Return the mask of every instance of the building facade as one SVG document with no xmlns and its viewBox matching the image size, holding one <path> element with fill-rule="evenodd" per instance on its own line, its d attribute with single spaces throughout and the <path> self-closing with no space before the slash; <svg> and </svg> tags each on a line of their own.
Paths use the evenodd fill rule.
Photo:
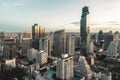
<svg viewBox="0 0 120 80">
<path fill-rule="evenodd" d="M 66 50 L 69 55 L 74 55 L 75 51 L 75 37 L 70 35 L 68 35 L 66 39 L 66 49 L 68 50 Z"/>
<path fill-rule="evenodd" d="M 40 37 L 45 37 L 45 28 L 43 28 L 39 25 L 38 24 L 34 24 L 32 27 L 32 47 L 38 50 L 39 50 L 39 41 Z"/>
<path fill-rule="evenodd" d="M 72 56 L 68 56 L 68 54 L 64 54 L 63 53 L 62 58 L 60 58 L 57 62 L 57 68 L 56 77 L 61 80 L 70 80 L 73 76 L 73 57 Z"/>
<path fill-rule="evenodd" d="M 55 31 L 54 34 L 54 54 L 55 56 L 59 56 L 60 58 L 61 54 L 67 53 L 66 52 L 66 35 L 65 30 L 57 30 L 59 31 Z"/>
<path fill-rule="evenodd" d="M 48 39 L 44 37 L 41 37 L 39 40 L 39 49 L 40 51 L 43 50 L 47 53 L 48 53 Z"/>
<path fill-rule="evenodd" d="M 29 61 L 33 61 L 31 60 L 36 59 L 36 55 L 38 51 L 36 49 L 32 48 L 30 49 L 28 49 L 27 53 L 27 57 Z"/>
<path fill-rule="evenodd" d="M 87 56 L 88 53 L 89 55 L 90 49 L 89 51 L 90 43 L 90 31 L 89 26 L 90 28 L 89 21 L 89 10 L 87 6 L 86 6 L 82 8 L 82 14 L 80 22 L 81 25 L 80 26 L 81 29 L 80 29 L 81 43 L 81 51 L 83 55 Z"/>
<path fill-rule="evenodd" d="M 37 53 L 36 58 L 36 62 L 40 64 L 44 64 L 47 63 L 48 59 L 48 53 L 47 53 L 44 51 L 40 51 L 38 52 Z"/>
</svg>

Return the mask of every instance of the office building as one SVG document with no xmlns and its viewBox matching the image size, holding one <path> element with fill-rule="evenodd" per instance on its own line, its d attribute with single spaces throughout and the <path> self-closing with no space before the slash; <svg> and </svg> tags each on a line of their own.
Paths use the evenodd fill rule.
<svg viewBox="0 0 120 80">
<path fill-rule="evenodd" d="M 66 51 L 66 35 L 65 30 L 57 30 L 59 31 L 55 31 L 54 34 L 54 46 L 53 44 L 54 48 L 54 56 L 59 56 L 60 57 L 62 53 L 63 55 Z"/>
<path fill-rule="evenodd" d="M 38 51 L 36 49 L 32 48 L 30 49 L 28 49 L 27 53 L 27 57 L 29 61 L 34 61 L 32 60 L 36 59 L 36 55 Z"/>
<path fill-rule="evenodd" d="M 46 38 L 48 39 L 48 56 L 51 56 L 53 51 L 53 37 L 51 36 Z"/>
<path fill-rule="evenodd" d="M 104 42 L 104 48 L 106 51 L 108 47 L 111 42 L 112 40 L 113 42 L 113 36 L 111 32 L 110 33 L 106 33 L 105 35 Z"/>
<path fill-rule="evenodd" d="M 69 55 L 74 55 L 75 51 L 75 37 L 70 35 L 68 35 L 66 39 L 66 49 L 68 50 L 66 50 Z"/>
<path fill-rule="evenodd" d="M 23 33 L 23 38 L 28 38 L 32 39 L 32 32 L 31 31 L 27 31 Z"/>
<path fill-rule="evenodd" d="M 57 64 L 57 68 L 56 77 L 61 80 L 70 80 L 73 76 L 74 75 L 73 72 L 73 57 L 72 56 L 68 56 L 68 54 L 64 54 L 63 53 L 62 58 L 58 59 Z"/>
<path fill-rule="evenodd" d="M 100 30 L 98 34 L 98 38 L 99 48 L 103 49 L 104 47 L 104 34 L 102 30 Z"/>
<path fill-rule="evenodd" d="M 37 52 L 36 58 L 36 62 L 40 64 L 43 64 L 47 63 L 48 59 L 48 53 L 45 53 L 47 52 L 40 50 L 42 51 Z"/>
<path fill-rule="evenodd" d="M 83 55 L 88 56 L 88 55 L 90 51 L 90 31 L 89 27 L 90 29 L 89 20 L 89 10 L 87 6 L 86 6 L 82 8 L 82 14 L 80 22 L 81 25 L 80 26 L 81 29 L 80 29 L 81 43 L 81 51 Z"/>
<path fill-rule="evenodd" d="M 43 28 L 39 25 L 38 24 L 34 24 L 32 27 L 32 47 L 38 50 L 39 50 L 39 41 L 40 37 L 45 37 L 45 28 Z"/>
<path fill-rule="evenodd" d="M 39 38 L 39 51 L 44 50 L 47 54 L 48 52 L 48 39 L 44 37 L 40 37 L 42 38 Z"/>
<path fill-rule="evenodd" d="M 3 57 L 6 59 L 10 59 L 10 50 L 9 46 L 4 46 L 3 51 Z"/>
<path fill-rule="evenodd" d="M 80 35 L 75 35 L 75 51 L 79 51 L 80 49 Z"/>
<path fill-rule="evenodd" d="M 120 32 L 116 31 L 113 36 L 113 40 L 115 41 L 119 41 L 120 40 L 119 37 L 119 33 Z"/>
<path fill-rule="evenodd" d="M 45 28 L 43 28 L 39 25 L 38 24 L 34 24 L 32 27 L 32 39 L 39 39 L 41 37 L 45 37 Z"/>
<path fill-rule="evenodd" d="M 22 56 L 27 56 L 27 50 L 31 48 L 31 39 L 29 38 L 23 38 L 22 41 Z"/>
<path fill-rule="evenodd" d="M 3 53 L 3 57 L 6 59 L 11 59 L 16 57 L 17 53 L 16 40 L 14 39 L 8 39 L 4 40 Z"/>
<path fill-rule="evenodd" d="M 118 55 L 117 49 L 117 45 L 118 45 L 116 41 L 112 41 L 109 45 L 107 49 L 108 53 L 106 54 L 111 57 L 117 57 Z"/>
</svg>

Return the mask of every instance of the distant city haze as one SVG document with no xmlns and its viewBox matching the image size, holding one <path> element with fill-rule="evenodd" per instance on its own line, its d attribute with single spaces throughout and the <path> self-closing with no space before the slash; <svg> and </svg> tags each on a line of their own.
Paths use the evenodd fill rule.
<svg viewBox="0 0 120 80">
<path fill-rule="evenodd" d="M 99 32 L 97 31 L 102 30 L 105 32 L 110 30 L 115 31 L 119 30 L 120 28 L 120 15 L 119 17 L 120 12 L 119 7 L 120 9 L 120 4 L 119 6 L 120 0 L 0 0 L 0 31 L 11 32 L 23 32 L 27 30 L 31 30 L 31 26 L 36 23 L 37 23 L 46 29 L 47 32 L 62 29 L 66 29 L 67 32 L 79 32 L 80 30 L 80 22 L 82 7 L 84 6 L 88 6 L 90 11 L 90 32 Z"/>
</svg>

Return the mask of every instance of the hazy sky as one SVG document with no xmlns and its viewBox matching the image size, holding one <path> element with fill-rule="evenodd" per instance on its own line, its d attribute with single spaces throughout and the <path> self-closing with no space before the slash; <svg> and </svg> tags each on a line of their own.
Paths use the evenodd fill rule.
<svg viewBox="0 0 120 80">
<path fill-rule="evenodd" d="M 90 16 L 91 32 L 99 31 L 101 29 L 105 31 L 114 30 L 118 30 L 119 32 L 120 26 L 120 4 L 120 0 L 0 0 L 0 32 L 1 30 L 8 31 L 21 31 L 23 32 L 27 30 L 30 30 L 32 25 L 34 25 L 34 23 L 37 23 L 43 27 L 47 28 L 46 29 L 46 31 L 54 31 L 56 30 L 65 28 L 68 31 L 79 31 L 79 22 L 81 17 L 82 7 L 86 5 L 87 6 L 89 6 Z"/>
</svg>

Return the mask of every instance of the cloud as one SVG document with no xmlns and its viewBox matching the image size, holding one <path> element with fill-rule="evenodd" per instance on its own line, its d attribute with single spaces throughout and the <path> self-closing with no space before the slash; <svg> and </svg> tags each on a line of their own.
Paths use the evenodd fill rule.
<svg viewBox="0 0 120 80">
<path fill-rule="evenodd" d="M 80 22 L 72 22 L 69 24 L 72 24 L 76 26 L 80 26 Z"/>
</svg>

